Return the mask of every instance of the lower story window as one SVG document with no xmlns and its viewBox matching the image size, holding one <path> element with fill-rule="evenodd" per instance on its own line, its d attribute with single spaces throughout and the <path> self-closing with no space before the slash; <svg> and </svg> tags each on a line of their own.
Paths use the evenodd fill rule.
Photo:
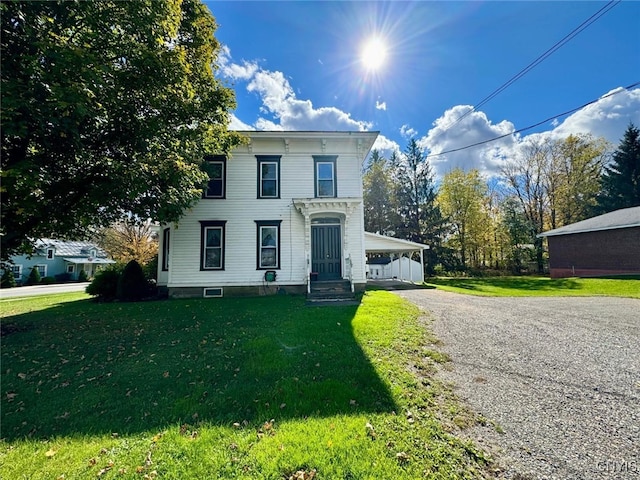
<svg viewBox="0 0 640 480">
<path fill-rule="evenodd" d="M 37 265 L 33 267 L 37 269 L 40 276 L 42 278 L 46 277 L 47 267 L 46 265 Z"/>
<path fill-rule="evenodd" d="M 280 228 L 281 220 L 275 221 L 256 221 L 257 229 L 257 269 L 280 269 Z"/>
<path fill-rule="evenodd" d="M 70 264 L 68 265 L 67 266 L 67 273 L 72 274 L 75 272 L 75 266 L 74 264 Z"/>
<path fill-rule="evenodd" d="M 22 265 L 12 265 L 10 268 L 16 281 L 20 281 L 22 276 Z"/>
<path fill-rule="evenodd" d="M 225 231 L 225 221 L 201 221 L 201 270 L 224 270 Z"/>
</svg>

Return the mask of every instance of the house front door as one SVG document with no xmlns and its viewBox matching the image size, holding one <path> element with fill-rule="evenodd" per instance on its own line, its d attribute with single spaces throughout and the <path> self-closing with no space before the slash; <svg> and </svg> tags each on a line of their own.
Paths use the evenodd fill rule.
<svg viewBox="0 0 640 480">
<path fill-rule="evenodd" d="M 312 225 L 311 229 L 312 245 L 312 272 L 318 273 L 317 280 L 321 281 L 326 280 L 333 280 L 341 278 L 341 228 L 339 224 L 321 224 L 319 225 Z"/>
</svg>

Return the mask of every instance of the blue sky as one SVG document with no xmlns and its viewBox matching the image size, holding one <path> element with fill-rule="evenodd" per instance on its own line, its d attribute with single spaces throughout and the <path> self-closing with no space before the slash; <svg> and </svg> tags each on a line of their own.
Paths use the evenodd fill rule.
<svg viewBox="0 0 640 480">
<path fill-rule="evenodd" d="M 439 176 L 455 167 L 476 168 L 489 177 L 498 171 L 501 163 L 526 142 L 547 137 L 561 137 L 576 132 L 605 137 L 616 146 L 630 121 L 640 126 L 640 85 L 627 90 L 617 90 L 640 81 L 640 2 L 621 1 L 509 87 L 473 112 L 467 112 L 601 9 L 608 2 L 493 2 L 361 2 L 275 1 L 256 2 L 205 1 L 219 25 L 215 35 L 222 45 L 219 77 L 235 89 L 238 106 L 233 113 L 232 128 L 268 130 L 377 130 L 381 132 L 375 147 L 387 155 L 394 149 L 403 150 L 412 136 L 428 153 L 435 154 L 503 135 L 504 139 L 478 147 L 429 158 Z M 568 116 L 557 117 L 532 130 L 513 135 L 508 134 L 597 99 L 601 100 Z M 373 60 L 362 62 L 363 48 L 372 37 L 381 40 Z M 384 61 L 376 68 L 372 65 L 384 55 Z"/>
</svg>

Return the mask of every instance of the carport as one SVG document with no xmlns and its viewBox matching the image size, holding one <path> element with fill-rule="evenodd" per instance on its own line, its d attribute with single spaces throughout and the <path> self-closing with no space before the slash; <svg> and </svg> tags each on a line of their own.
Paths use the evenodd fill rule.
<svg viewBox="0 0 640 480">
<path fill-rule="evenodd" d="M 407 267 L 403 272 L 403 258 L 411 258 L 414 254 L 418 254 L 420 259 L 420 277 L 418 283 L 424 283 L 424 258 L 423 251 L 430 248 L 428 245 L 382 235 L 368 232 L 365 232 L 365 251 L 367 255 L 371 254 L 388 256 L 391 260 L 399 259 L 399 274 L 397 279 L 403 281 L 411 281 L 411 272 Z"/>
</svg>

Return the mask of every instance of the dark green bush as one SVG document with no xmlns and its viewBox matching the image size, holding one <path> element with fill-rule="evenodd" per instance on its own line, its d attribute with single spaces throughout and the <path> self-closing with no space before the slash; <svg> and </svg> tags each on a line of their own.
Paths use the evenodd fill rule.
<svg viewBox="0 0 640 480">
<path fill-rule="evenodd" d="M 16 287 L 16 283 L 15 278 L 13 272 L 9 269 L 5 269 L 0 280 L 0 286 L 3 288 L 11 288 Z"/>
<path fill-rule="evenodd" d="M 65 283 L 70 281 L 71 279 L 71 274 L 69 273 L 62 273 L 54 275 L 56 282 L 61 283 Z"/>
<path fill-rule="evenodd" d="M 32 267 L 26 283 L 28 285 L 36 285 L 40 283 L 41 281 L 41 277 L 37 267 Z"/>
<path fill-rule="evenodd" d="M 117 298 L 122 301 L 138 301 L 149 295 L 149 284 L 139 263 L 132 259 L 125 267 L 119 279 L 117 289 Z"/>
<path fill-rule="evenodd" d="M 98 300 L 107 302 L 115 300 L 117 296 L 118 283 L 121 273 L 121 269 L 116 266 L 113 266 L 97 273 L 92 281 L 85 290 L 87 294 L 94 296 Z"/>
<path fill-rule="evenodd" d="M 86 282 L 88 281 L 88 277 L 87 274 L 84 269 L 83 269 L 79 271 L 78 278 L 78 282 Z"/>
<path fill-rule="evenodd" d="M 43 285 L 50 285 L 56 283 L 56 279 L 55 278 L 50 276 L 47 276 L 42 278 L 40 283 Z"/>
<path fill-rule="evenodd" d="M 158 260 L 158 256 L 155 256 L 148 262 L 143 266 L 143 270 L 145 275 L 148 280 L 157 280 Z"/>
</svg>

